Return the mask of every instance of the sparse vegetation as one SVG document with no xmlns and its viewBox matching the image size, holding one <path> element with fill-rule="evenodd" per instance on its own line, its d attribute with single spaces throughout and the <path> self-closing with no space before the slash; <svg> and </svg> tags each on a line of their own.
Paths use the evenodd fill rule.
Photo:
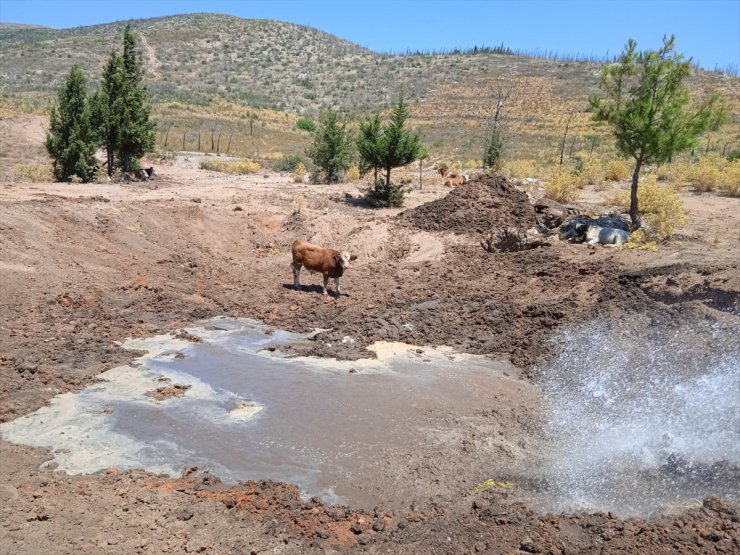
<svg viewBox="0 0 740 555">
<path fill-rule="evenodd" d="M 345 177 L 346 181 L 350 182 L 354 182 L 359 180 L 361 176 L 359 168 L 357 165 L 352 165 L 347 171 Z"/>
<path fill-rule="evenodd" d="M 299 162 L 295 169 L 293 170 L 292 174 L 292 178 L 295 183 L 303 183 L 307 174 L 307 170 L 305 166 L 302 162 Z"/>
<path fill-rule="evenodd" d="M 566 204 L 576 202 L 580 196 L 580 189 L 577 176 L 572 173 L 566 168 L 558 168 L 553 174 L 548 182 L 544 186 L 545 196 L 553 200 Z"/>
<path fill-rule="evenodd" d="M 604 177 L 606 180 L 615 182 L 624 181 L 628 179 L 630 175 L 630 167 L 628 162 L 621 158 L 608 160 L 605 164 L 604 169 Z"/>
<path fill-rule="evenodd" d="M 261 168 L 258 163 L 248 160 L 243 159 L 237 160 L 231 160 L 219 158 L 214 158 L 206 157 L 201 160 L 199 165 L 200 169 L 214 171 L 236 175 L 242 175 L 255 173 Z"/>
<path fill-rule="evenodd" d="M 646 225 L 644 229 L 632 239 L 632 243 L 659 241 L 665 240 L 673 234 L 675 230 L 686 223 L 686 218 L 681 199 L 678 193 L 671 187 L 659 184 L 654 176 L 645 179 L 638 192 L 641 209 Z M 614 199 L 617 204 L 626 208 L 630 205 L 630 191 L 619 191 Z"/>
<path fill-rule="evenodd" d="M 17 164 L 13 166 L 13 171 L 17 181 L 24 182 L 50 182 L 53 178 L 52 170 L 48 166 L 25 164 Z"/>
<path fill-rule="evenodd" d="M 722 181 L 719 187 L 724 194 L 735 197 L 740 196 L 740 159 L 736 159 L 728 164 L 725 170 Z"/>
<path fill-rule="evenodd" d="M 273 164 L 273 169 L 277 171 L 286 172 L 294 172 L 302 164 L 304 171 L 312 168 L 310 161 L 304 156 L 300 154 L 286 154 Z"/>
<path fill-rule="evenodd" d="M 539 176 L 540 171 L 536 160 L 525 159 L 523 160 L 506 160 L 503 165 L 502 171 L 505 176 L 509 178 L 515 178 L 520 179 L 531 178 Z"/>
</svg>

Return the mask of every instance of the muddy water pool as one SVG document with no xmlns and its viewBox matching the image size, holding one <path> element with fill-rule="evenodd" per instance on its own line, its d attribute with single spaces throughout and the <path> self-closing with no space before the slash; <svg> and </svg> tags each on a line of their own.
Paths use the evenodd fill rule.
<svg viewBox="0 0 740 555">
<path fill-rule="evenodd" d="M 446 348 L 431 348 L 394 344 L 375 344 L 377 359 L 346 361 L 281 356 L 280 345 L 309 339 L 251 321 L 219 318 L 187 331 L 203 340 L 195 343 L 167 335 L 128 341 L 125 346 L 148 352 L 133 364 L 102 373 L 100 382 L 77 393 L 60 395 L 38 412 L 1 425 L 0 430 L 5 440 L 52 449 L 51 466 L 72 473 L 93 473 L 109 467 L 140 468 L 176 476 L 191 465 L 212 472 L 226 482 L 254 479 L 274 479 L 298 484 L 305 496 L 369 507 L 376 503 L 401 504 L 426 489 L 425 482 L 411 479 L 406 465 L 423 450 L 458 442 L 458 420 L 477 411 L 490 409 L 494 400 L 502 395 L 521 396 L 524 388 L 534 398 L 533 387 L 518 379 L 514 367 L 479 356 L 457 354 Z"/>
</svg>

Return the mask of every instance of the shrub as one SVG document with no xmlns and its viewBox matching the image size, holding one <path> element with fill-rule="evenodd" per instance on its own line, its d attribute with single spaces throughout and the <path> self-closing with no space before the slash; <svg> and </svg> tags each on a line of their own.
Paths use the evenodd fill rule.
<svg viewBox="0 0 740 555">
<path fill-rule="evenodd" d="M 304 180 L 307 173 L 306 167 L 303 163 L 299 163 L 295 169 L 292 174 L 293 181 L 296 183 L 302 183 Z"/>
<path fill-rule="evenodd" d="M 722 192 L 730 196 L 736 197 L 740 195 L 740 159 L 736 159 L 729 163 L 726 167 L 722 177 L 722 181 L 719 187 Z"/>
<path fill-rule="evenodd" d="M 511 178 L 517 178 L 521 179 L 529 177 L 534 177 L 539 175 L 538 166 L 535 160 L 528 159 L 524 160 L 510 160 L 505 162 L 503 166 L 503 172 L 506 177 Z"/>
<path fill-rule="evenodd" d="M 203 158 L 200 163 L 199 167 L 202 169 L 237 175 L 243 175 L 257 172 L 260 168 L 259 164 L 246 159 L 236 160 L 224 160 L 217 158 Z"/>
<path fill-rule="evenodd" d="M 720 180 L 721 172 L 719 167 L 710 160 L 703 159 L 694 165 L 691 177 L 691 182 L 696 190 L 699 192 L 710 192 L 714 190 Z"/>
<path fill-rule="evenodd" d="M 468 160 L 464 165 L 464 169 L 470 170 L 473 169 L 481 168 L 483 164 L 482 160 Z"/>
<path fill-rule="evenodd" d="M 604 170 L 604 176 L 606 180 L 613 181 L 621 181 L 628 180 L 630 177 L 632 172 L 632 168 L 627 160 L 619 159 L 616 159 L 606 162 Z"/>
<path fill-rule="evenodd" d="M 671 236 L 676 229 L 686 223 L 686 218 L 683 208 L 683 204 L 679 195 L 673 188 L 658 184 L 655 179 L 642 182 L 638 190 L 638 197 L 639 207 L 645 223 L 644 228 L 637 236 L 633 242 L 639 240 L 644 242 L 655 241 L 661 241 Z M 629 190 L 618 192 L 615 199 L 618 204 L 627 208 L 630 203 L 630 194 Z"/>
<path fill-rule="evenodd" d="M 722 174 L 727 164 L 726 160 L 715 154 L 711 154 L 706 156 L 702 156 L 695 164 L 691 164 L 688 174 L 688 180 L 698 192 L 711 192 L 717 187 L 722 178 Z"/>
<path fill-rule="evenodd" d="M 580 195 L 579 187 L 577 177 L 565 169 L 559 168 L 552 176 L 550 180 L 544 186 L 544 191 L 546 197 L 561 203 L 571 203 L 577 201 Z"/>
<path fill-rule="evenodd" d="M 46 166 L 42 166 L 23 164 L 16 164 L 13 169 L 17 181 L 24 182 L 49 182 L 53 180 L 53 175 L 51 170 L 52 169 Z"/>
<path fill-rule="evenodd" d="M 658 166 L 654 169 L 654 173 L 658 181 L 671 181 L 674 177 L 674 169 L 672 164 L 665 164 Z"/>
<path fill-rule="evenodd" d="M 402 188 L 398 187 L 391 183 L 387 185 L 385 179 L 378 179 L 375 183 L 373 187 L 368 190 L 365 196 L 370 206 L 374 208 L 399 207 L 403 206 L 404 198 L 404 193 Z"/>
<path fill-rule="evenodd" d="M 301 163 L 304 167 L 304 170 L 313 168 L 312 163 L 304 156 L 300 154 L 286 154 L 273 164 L 273 169 L 277 171 L 286 172 L 294 172 Z"/>
<path fill-rule="evenodd" d="M 352 165 L 347 171 L 345 175 L 345 180 L 349 182 L 354 182 L 360 180 L 360 171 L 357 165 Z"/>
<path fill-rule="evenodd" d="M 300 130 L 309 131 L 307 132 L 312 132 L 316 130 L 316 123 L 311 119 L 307 117 L 300 117 L 296 122 L 296 128 Z"/>
<path fill-rule="evenodd" d="M 596 185 L 602 183 L 605 179 L 605 170 L 603 162 L 599 159 L 594 157 L 577 160 L 576 169 L 581 185 Z"/>
</svg>

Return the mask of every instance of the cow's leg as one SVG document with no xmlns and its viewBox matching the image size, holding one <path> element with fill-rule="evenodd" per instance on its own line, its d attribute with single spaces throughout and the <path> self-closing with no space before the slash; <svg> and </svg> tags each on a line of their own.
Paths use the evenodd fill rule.
<svg viewBox="0 0 740 555">
<path fill-rule="evenodd" d="M 337 294 L 338 297 L 341 293 L 340 288 L 340 277 L 339 277 L 334 278 Z"/>
<path fill-rule="evenodd" d="M 326 273 L 324 273 L 323 278 L 323 295 L 326 296 L 327 294 L 327 290 L 329 279 L 329 275 Z"/>
<path fill-rule="evenodd" d="M 301 263 L 293 263 L 292 265 L 293 269 L 294 281 L 294 287 L 297 291 L 301 289 L 300 280 L 299 282 L 301 267 Z"/>
</svg>

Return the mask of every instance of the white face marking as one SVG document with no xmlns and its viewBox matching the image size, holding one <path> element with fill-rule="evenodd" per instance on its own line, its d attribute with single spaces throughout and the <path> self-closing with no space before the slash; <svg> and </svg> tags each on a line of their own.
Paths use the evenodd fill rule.
<svg viewBox="0 0 740 555">
<path fill-rule="evenodd" d="M 340 254 L 340 265 L 345 269 L 349 268 L 350 264 L 350 253 L 347 251 L 342 251 Z"/>
</svg>

